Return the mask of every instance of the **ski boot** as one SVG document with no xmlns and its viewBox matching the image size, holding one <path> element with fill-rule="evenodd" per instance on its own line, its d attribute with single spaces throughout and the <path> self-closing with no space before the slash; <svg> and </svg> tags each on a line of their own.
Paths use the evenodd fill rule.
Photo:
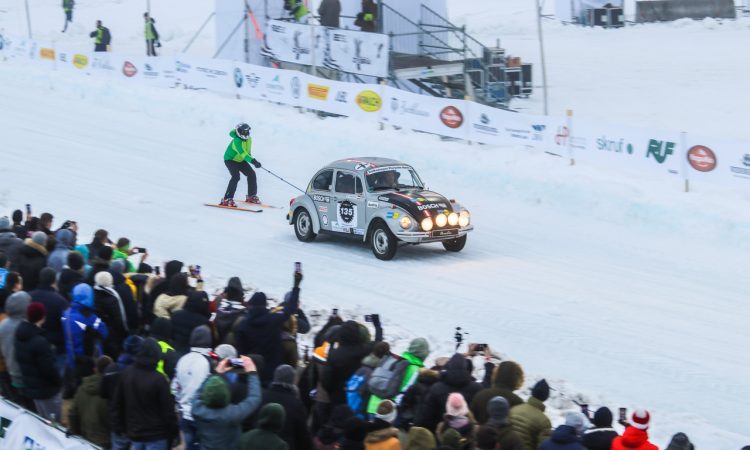
<svg viewBox="0 0 750 450">
<path fill-rule="evenodd" d="M 236 207 L 236 205 L 233 199 L 229 198 L 224 198 L 220 203 L 221 206 L 232 207 Z"/>
<path fill-rule="evenodd" d="M 261 204 L 261 202 L 258 196 L 257 195 L 253 195 L 253 196 L 248 195 L 246 198 L 246 203 L 257 204 Z"/>
</svg>

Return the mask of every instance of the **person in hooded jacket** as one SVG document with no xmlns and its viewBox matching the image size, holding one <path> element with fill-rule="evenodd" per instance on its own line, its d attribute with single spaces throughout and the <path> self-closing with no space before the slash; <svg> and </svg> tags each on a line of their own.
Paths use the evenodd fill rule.
<svg viewBox="0 0 750 450">
<path fill-rule="evenodd" d="M 132 335 L 125 339 L 123 346 L 123 351 L 118 358 L 116 362 L 110 364 L 104 368 L 103 374 L 100 386 L 100 396 L 107 401 L 107 427 L 110 431 L 109 441 L 111 441 L 113 450 L 127 450 L 132 442 L 125 436 L 112 430 L 110 425 L 114 416 L 113 405 L 110 401 L 114 398 L 116 389 L 120 379 L 120 374 L 127 368 L 133 365 L 143 343 L 144 339 L 140 336 Z"/>
<path fill-rule="evenodd" d="M 613 418 L 611 410 L 606 407 L 601 407 L 594 413 L 593 420 L 593 427 L 585 431 L 583 438 L 583 445 L 589 450 L 611 450 L 612 441 L 619 435 L 612 426 Z"/>
<path fill-rule="evenodd" d="M 128 326 L 127 317 L 123 303 L 119 295 L 113 288 L 113 276 L 107 271 L 101 271 L 95 275 L 94 297 L 95 311 L 98 317 L 105 322 L 109 331 L 109 336 L 103 341 L 104 353 L 116 360 L 122 350 L 122 344 L 125 338 L 130 334 L 130 330 Z"/>
<path fill-rule="evenodd" d="M 198 439 L 196 427 L 191 413 L 193 400 L 195 395 L 205 379 L 211 374 L 212 364 L 209 354 L 211 350 L 211 331 L 207 325 L 195 327 L 190 336 L 190 351 L 179 359 L 176 366 L 175 375 L 171 383 L 171 390 L 175 397 L 180 415 L 180 428 L 183 433 L 183 440 L 186 450 L 198 450 L 200 446 Z"/>
<path fill-rule="evenodd" d="M 155 298 L 153 309 L 153 313 L 155 317 L 161 317 L 167 319 L 171 319 L 171 314 L 178 310 L 182 309 L 187 299 L 187 295 L 190 289 L 188 278 L 187 274 L 179 273 L 171 278 L 169 285 L 169 289 L 164 293 Z"/>
<path fill-rule="evenodd" d="M 494 371 L 492 378 L 492 386 L 482 390 L 477 394 L 471 402 L 471 410 L 479 423 L 484 424 L 487 419 L 487 405 L 490 399 L 497 396 L 501 396 L 507 399 L 511 407 L 522 404 L 523 400 L 512 391 L 520 389 L 524 381 L 524 374 L 520 365 L 513 361 L 502 361 Z"/>
<path fill-rule="evenodd" d="M 24 244 L 24 241 L 16 235 L 11 227 L 10 222 L 7 217 L 0 217 L 0 252 L 4 253 L 10 262 L 12 270 L 17 268 L 18 253 Z"/>
<path fill-rule="evenodd" d="M 511 408 L 510 415 L 511 424 L 520 437 L 524 445 L 524 450 L 536 450 L 539 446 L 551 433 L 551 423 L 548 417 L 544 414 L 545 408 L 544 402 L 549 398 L 550 389 L 546 380 L 542 379 L 536 383 L 532 389 L 532 394 L 526 403 Z"/>
<path fill-rule="evenodd" d="M 74 374 L 77 366 L 85 361 L 92 361 L 97 357 L 102 355 L 101 342 L 109 336 L 107 326 L 95 313 L 94 296 L 93 289 L 88 284 L 80 283 L 72 289 L 72 303 L 62 316 L 62 328 L 65 336 L 66 358 L 66 368 Z M 81 378 L 80 373 L 74 376 L 76 387 Z"/>
<path fill-rule="evenodd" d="M 174 312 L 171 319 L 173 331 L 173 340 L 175 350 L 179 356 L 184 355 L 190 351 L 190 339 L 192 331 L 196 328 L 203 325 L 209 326 L 209 306 L 207 294 L 202 291 L 192 291 L 188 295 L 183 309 Z"/>
<path fill-rule="evenodd" d="M 132 442 L 134 449 L 168 449 L 179 440 L 179 428 L 173 398 L 166 378 L 155 370 L 161 355 L 159 344 L 152 338 L 145 338 L 134 364 L 122 372 L 112 400 L 112 418 L 111 427 L 114 432 L 127 436 Z"/>
<path fill-rule="evenodd" d="M 405 450 L 432 450 L 438 445 L 432 432 L 424 428 L 414 426 L 410 428 L 407 436 Z"/>
<path fill-rule="evenodd" d="M 110 435 L 110 428 L 108 418 L 108 400 L 101 395 L 101 387 L 103 374 L 112 361 L 108 356 L 102 356 L 97 359 L 95 366 L 95 372 L 91 375 L 84 377 L 81 385 L 77 391 L 70 408 L 68 421 L 70 433 L 81 436 L 94 444 L 104 448 L 109 448 L 111 444 Z"/>
<path fill-rule="evenodd" d="M 62 405 L 62 399 L 61 395 L 62 381 L 60 373 L 56 366 L 56 357 L 52 344 L 43 336 L 44 332 L 42 326 L 46 317 L 46 309 L 42 303 L 32 302 L 27 308 L 27 319 L 19 324 L 15 334 L 15 356 L 22 374 L 24 396 L 33 400 L 37 413 L 48 420 L 61 421 Z"/>
<path fill-rule="evenodd" d="M 23 291 L 19 291 L 9 296 L 6 301 L 5 306 L 5 311 L 7 318 L 0 322 L 0 349 L 6 368 L 7 372 L 1 374 L 5 381 L 3 383 L 10 392 L 2 393 L 12 401 L 28 409 L 34 410 L 33 401 L 23 395 L 23 376 L 16 356 L 15 335 L 17 330 L 20 325 L 26 318 L 27 308 L 31 301 L 29 294 Z"/>
<path fill-rule="evenodd" d="M 73 287 L 79 283 L 84 281 L 84 265 L 85 265 L 83 257 L 79 252 L 74 251 L 69 253 L 68 253 L 66 266 L 64 266 L 58 277 L 57 282 L 58 291 L 68 302 L 72 301 L 71 292 Z"/>
<path fill-rule="evenodd" d="M 272 313 L 267 309 L 265 293 L 255 292 L 249 303 L 249 309 L 244 319 L 239 323 L 235 332 L 235 346 L 239 354 L 249 355 L 256 354 L 263 356 L 265 364 L 260 369 L 260 377 L 262 384 L 267 385 L 272 381 L 274 371 L 283 361 L 283 355 L 281 341 L 281 330 L 284 323 L 297 309 L 299 304 L 299 285 L 302 279 L 302 273 L 294 272 L 294 286 L 288 299 L 284 304 L 281 312 Z"/>
<path fill-rule="evenodd" d="M 61 319 L 64 311 L 68 309 L 69 305 L 68 301 L 58 293 L 54 286 L 56 275 L 55 271 L 49 267 L 45 267 L 40 273 L 38 288 L 29 293 L 34 301 L 43 304 L 46 310 L 46 319 L 43 325 L 45 333 L 45 337 L 54 347 L 56 358 L 58 371 L 62 374 L 65 366 L 65 342 Z"/>
<path fill-rule="evenodd" d="M 510 406 L 507 400 L 501 396 L 496 396 L 489 401 L 487 405 L 487 412 L 488 418 L 486 422 L 486 426 L 492 428 L 496 433 L 498 437 L 498 442 L 503 450 L 524 450 L 523 443 L 519 435 L 514 430 L 508 417 L 510 412 Z"/>
<path fill-rule="evenodd" d="M 26 225 L 22 223 L 23 221 L 23 213 L 20 209 L 16 209 L 12 214 L 12 230 L 15 235 L 22 240 L 28 237 L 28 229 Z"/>
<path fill-rule="evenodd" d="M 631 415 L 631 420 L 622 435 L 615 438 L 612 442 L 611 450 L 658 450 L 658 447 L 649 442 L 648 430 L 650 423 L 650 413 L 644 409 L 635 409 Z"/>
<path fill-rule="evenodd" d="M 241 423 L 260 406 L 261 398 L 261 389 L 256 367 L 252 360 L 244 355 L 240 357 L 243 362 L 243 371 L 247 375 L 247 396 L 238 404 L 230 404 L 230 392 L 226 382 L 220 375 L 232 370 L 229 359 L 222 360 L 216 367 L 217 376 L 210 376 L 203 383 L 194 397 L 191 413 L 195 422 L 202 448 L 206 450 L 221 450 L 237 448 L 241 434 Z"/>
<path fill-rule="evenodd" d="M 473 450 L 476 436 L 475 435 L 477 425 L 463 396 L 459 393 L 451 393 L 448 397 L 445 407 L 446 412 L 443 416 L 443 421 L 439 423 L 436 429 L 436 434 L 441 437 L 447 429 L 452 429 L 458 432 L 461 437 L 461 450 Z"/>
<path fill-rule="evenodd" d="M 583 414 L 576 411 L 566 413 L 565 418 L 565 423 L 557 427 L 552 433 L 549 438 L 540 445 L 539 450 L 585 450 L 580 437 L 585 429 L 587 421 Z"/>
<path fill-rule="evenodd" d="M 219 342 L 224 343 L 234 344 L 234 338 L 231 343 L 227 339 L 230 333 L 244 316 L 246 312 L 245 299 L 245 291 L 239 277 L 231 277 L 224 291 L 214 299 L 214 304 L 218 304 L 216 311 L 216 316 L 214 320 L 214 324 Z"/>
<path fill-rule="evenodd" d="M 690 441 L 688 437 L 685 433 L 679 432 L 672 436 L 670 442 L 665 450 L 694 450 L 694 445 Z"/>
<path fill-rule="evenodd" d="M 105 271 L 109 271 L 112 259 L 113 249 L 108 246 L 102 246 L 91 260 L 91 267 L 86 276 L 86 282 L 93 287 L 95 283 L 95 276 L 100 272 Z"/>
<path fill-rule="evenodd" d="M 128 329 L 132 332 L 138 329 L 140 324 L 140 316 L 134 296 L 134 288 L 128 278 L 124 276 L 125 266 L 123 260 L 116 260 L 111 263 L 109 272 L 112 276 L 113 282 L 112 287 L 119 297 L 123 305 L 125 312 Z"/>
<path fill-rule="evenodd" d="M 67 229 L 60 229 L 55 232 L 56 244 L 55 248 L 49 255 L 47 261 L 47 266 L 59 273 L 63 268 L 67 262 L 67 256 L 73 248 L 75 244 L 75 236 L 73 232 Z"/>
<path fill-rule="evenodd" d="M 482 389 L 481 385 L 474 380 L 471 373 L 471 366 L 468 360 L 462 355 L 457 353 L 453 355 L 446 364 L 438 382 L 431 386 L 418 410 L 414 424 L 431 430 L 435 429 L 445 411 L 445 407 L 449 394 L 456 392 L 462 394 L 467 403 L 471 402 L 476 394 Z"/>
<path fill-rule="evenodd" d="M 48 252 L 46 248 L 47 240 L 47 235 L 40 231 L 32 233 L 32 237 L 24 241 L 24 245 L 17 252 L 18 256 L 17 265 L 18 271 L 23 279 L 23 289 L 28 292 L 37 288 L 38 282 L 39 274 L 44 267 L 46 267 L 46 263 Z"/>
<path fill-rule="evenodd" d="M 286 441 L 281 438 L 280 434 L 284 427 L 286 420 L 286 413 L 284 407 L 277 403 L 267 403 L 261 408 L 257 422 L 257 428 L 243 434 L 240 439 L 238 449 L 241 450 L 289 450 L 290 448 Z"/>
<path fill-rule="evenodd" d="M 160 348 L 161 352 L 156 371 L 162 374 L 170 381 L 174 376 L 175 370 L 179 357 L 173 346 L 173 332 L 172 323 L 170 320 L 158 317 L 153 321 L 150 332 L 151 337 L 155 339 Z"/>
</svg>

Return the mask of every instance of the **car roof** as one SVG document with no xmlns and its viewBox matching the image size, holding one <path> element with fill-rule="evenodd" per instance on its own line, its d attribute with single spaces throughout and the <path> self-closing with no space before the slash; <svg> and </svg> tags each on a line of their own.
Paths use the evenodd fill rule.
<svg viewBox="0 0 750 450">
<path fill-rule="evenodd" d="M 350 158 L 334 161 L 328 164 L 325 168 L 333 168 L 358 171 L 362 171 L 385 166 L 407 166 L 409 165 L 396 160 L 387 158 L 373 157 L 353 157 L 355 158 Z"/>
</svg>

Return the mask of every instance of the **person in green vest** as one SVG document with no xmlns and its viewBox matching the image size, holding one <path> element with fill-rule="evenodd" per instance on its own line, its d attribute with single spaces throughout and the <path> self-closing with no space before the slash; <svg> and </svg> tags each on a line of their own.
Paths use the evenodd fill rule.
<svg viewBox="0 0 750 450">
<path fill-rule="evenodd" d="M 240 173 L 246 176 L 248 187 L 246 202 L 256 204 L 260 204 L 261 202 L 257 195 L 257 186 L 256 175 L 250 164 L 256 168 L 261 168 L 261 163 L 251 155 L 252 147 L 252 139 L 250 135 L 251 129 L 247 123 L 240 123 L 229 134 L 232 139 L 225 152 L 224 157 L 225 165 L 229 171 L 231 176 L 226 192 L 220 204 L 223 206 L 236 207 L 234 200 L 233 200 L 240 177 Z"/>
<path fill-rule="evenodd" d="M 296 22 L 301 23 L 307 23 L 309 11 L 305 4 L 303 0 L 285 0 L 284 7 L 293 17 Z"/>
<path fill-rule="evenodd" d="M 400 404 L 404 393 L 416 382 L 419 374 L 419 369 L 424 367 L 424 362 L 429 354 L 429 344 L 425 338 L 416 338 L 411 341 L 407 351 L 402 354 L 400 357 L 410 363 L 405 372 L 399 388 L 399 394 L 392 399 L 396 405 Z M 378 406 L 383 399 L 373 394 L 368 401 L 367 409 L 368 415 L 373 415 L 377 412 Z"/>
<path fill-rule="evenodd" d="M 90 33 L 90 37 L 95 39 L 95 45 L 94 52 L 104 52 L 108 51 L 108 47 L 111 42 L 111 35 L 109 29 L 106 27 L 104 27 L 101 20 L 97 20 L 96 25 L 96 30 Z"/>
<path fill-rule="evenodd" d="M 72 17 L 74 5 L 75 4 L 74 0 L 63 0 L 62 5 L 65 15 L 65 23 L 62 32 L 66 32 L 69 22 L 72 23 Z"/>
<path fill-rule="evenodd" d="M 157 56 L 155 49 L 158 46 L 159 36 L 154 24 L 155 23 L 154 19 L 150 17 L 147 11 L 144 15 L 144 33 L 146 42 L 147 50 L 147 56 Z"/>
</svg>

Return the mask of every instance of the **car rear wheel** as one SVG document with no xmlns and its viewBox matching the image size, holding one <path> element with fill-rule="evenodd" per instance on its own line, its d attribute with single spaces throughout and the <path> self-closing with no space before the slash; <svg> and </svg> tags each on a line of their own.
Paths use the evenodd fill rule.
<svg viewBox="0 0 750 450">
<path fill-rule="evenodd" d="M 467 239 L 467 234 L 458 238 L 447 240 L 442 241 L 444 248 L 448 251 L 453 252 L 457 252 L 461 251 L 464 247 L 466 243 Z"/>
<path fill-rule="evenodd" d="M 301 242 L 309 242 L 315 239 L 316 235 L 313 231 L 313 223 L 308 211 L 304 208 L 300 208 L 295 211 L 293 224 L 296 236 Z"/>
<path fill-rule="evenodd" d="M 385 223 L 380 222 L 375 224 L 370 238 L 370 242 L 373 253 L 379 260 L 391 260 L 396 254 L 398 246 L 398 240 Z"/>
</svg>

